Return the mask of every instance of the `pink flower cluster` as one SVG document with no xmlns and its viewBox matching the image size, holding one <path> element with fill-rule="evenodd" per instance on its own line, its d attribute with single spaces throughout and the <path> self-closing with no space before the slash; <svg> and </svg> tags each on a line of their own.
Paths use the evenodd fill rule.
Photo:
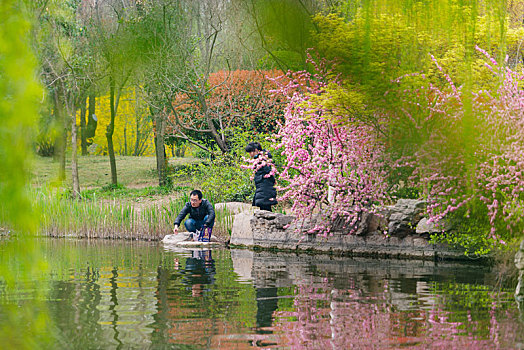
<svg viewBox="0 0 524 350">
<path fill-rule="evenodd" d="M 343 218 L 349 233 L 354 233 L 361 213 L 374 211 L 375 205 L 383 203 L 386 197 L 386 174 L 383 168 L 384 147 L 376 138 L 372 128 L 355 120 L 343 123 L 333 121 L 346 119 L 312 103 L 310 99 L 312 95 L 321 95 L 327 93 L 322 89 L 329 82 L 336 82 L 337 77 L 326 69 L 313 75 L 306 72 L 288 73 L 288 78 L 275 92 L 288 98 L 288 104 L 285 113 L 285 123 L 281 126 L 276 137 L 277 147 L 287 159 L 279 179 L 287 184 L 278 189 L 284 192 L 279 201 L 291 200 L 293 213 L 303 222 L 317 216 L 316 224 L 308 232 L 330 234 L 333 220 Z M 326 64 L 322 62 L 316 67 L 325 68 Z"/>
<path fill-rule="evenodd" d="M 271 171 L 263 176 L 267 178 L 277 175 L 277 170 L 272 160 L 269 155 L 266 151 L 263 151 L 258 154 L 257 158 L 248 158 L 242 157 L 247 164 L 248 165 L 241 165 L 241 168 L 245 169 L 249 169 L 254 170 L 252 174 L 251 179 L 253 179 L 256 172 L 262 168 L 269 166 Z"/>
<path fill-rule="evenodd" d="M 478 51 L 491 62 L 485 65 L 492 70 L 495 80 L 500 82 L 495 91 L 482 90 L 472 92 L 471 102 L 467 103 L 465 94 L 460 88 L 456 88 L 451 79 L 435 61 L 448 83 L 446 88 L 439 88 L 428 82 L 426 89 L 420 88 L 406 93 L 405 100 L 417 98 L 417 107 L 424 111 L 425 118 L 414 120 L 407 110 L 395 118 L 408 119 L 417 129 L 426 131 L 426 138 L 410 159 L 403 159 L 403 164 L 415 168 L 413 180 L 420 182 L 427 191 L 430 220 L 437 222 L 458 209 L 474 202 L 482 204 L 489 217 L 490 231 L 486 233 L 493 239 L 494 244 L 505 244 L 498 230 L 503 229 L 504 235 L 521 234 L 524 212 L 524 91 L 522 87 L 524 80 L 524 74 L 500 65 L 485 51 L 477 47 Z"/>
</svg>

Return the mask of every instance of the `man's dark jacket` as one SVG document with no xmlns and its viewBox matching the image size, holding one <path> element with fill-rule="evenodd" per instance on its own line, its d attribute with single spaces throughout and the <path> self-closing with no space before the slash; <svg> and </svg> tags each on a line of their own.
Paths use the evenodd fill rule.
<svg viewBox="0 0 524 350">
<path fill-rule="evenodd" d="M 179 226 L 181 222 L 186 216 L 189 213 L 190 218 L 194 219 L 196 221 L 202 221 L 207 214 L 208 218 L 203 225 L 209 227 L 213 225 L 215 218 L 215 212 L 212 204 L 206 199 L 202 199 L 201 204 L 197 207 L 192 207 L 190 203 L 191 202 L 187 202 L 184 207 L 176 218 L 173 224 Z"/>
<path fill-rule="evenodd" d="M 252 205 L 255 206 L 268 206 L 278 204 L 276 199 L 277 193 L 275 187 L 275 177 L 272 175 L 266 178 L 265 175 L 269 174 L 271 170 L 271 166 L 267 165 L 257 170 L 254 176 L 254 180 L 256 189 L 255 192 Z M 268 152 L 266 152 L 269 158 L 271 158 L 271 154 Z M 255 158 L 258 158 L 258 154 Z"/>
</svg>

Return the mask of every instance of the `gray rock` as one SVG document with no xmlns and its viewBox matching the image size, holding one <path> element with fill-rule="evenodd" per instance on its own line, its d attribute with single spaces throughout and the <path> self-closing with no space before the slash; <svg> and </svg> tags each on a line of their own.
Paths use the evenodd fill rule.
<svg viewBox="0 0 524 350">
<path fill-rule="evenodd" d="M 180 232 L 177 234 L 169 234 L 165 236 L 161 241 L 165 244 L 176 244 L 181 242 L 188 241 L 192 239 L 192 235 L 188 232 Z"/>
<path fill-rule="evenodd" d="M 524 270 L 524 250 L 520 250 L 516 253 L 514 261 L 517 268 L 517 269 L 522 270 Z"/>
<path fill-rule="evenodd" d="M 395 205 L 388 208 L 390 211 L 388 226 L 388 233 L 392 236 L 405 237 L 406 235 L 414 233 L 416 226 L 421 219 L 426 205 L 425 201 L 410 199 L 400 199 Z"/>
<path fill-rule="evenodd" d="M 371 233 L 369 233 L 366 237 L 366 244 L 371 245 L 380 246 L 384 246 L 388 245 L 388 240 L 386 236 L 380 232 L 379 231 L 375 231 Z"/>
<path fill-rule="evenodd" d="M 399 240 L 399 246 L 400 246 L 404 248 L 412 248 L 414 245 L 414 240 L 413 236 L 405 236 Z"/>
<path fill-rule="evenodd" d="M 293 222 L 294 218 L 293 216 L 284 215 L 280 215 L 275 218 L 275 227 L 279 229 L 284 229 L 286 228 Z"/>
<path fill-rule="evenodd" d="M 354 234 L 358 236 L 362 235 L 366 235 L 372 232 L 374 232 L 380 229 L 385 229 L 387 222 L 385 217 L 382 213 L 362 212 L 361 219 L 359 223 L 357 229 Z"/>
<path fill-rule="evenodd" d="M 428 218 L 422 218 L 418 223 L 416 227 L 416 233 L 418 234 L 433 233 L 437 233 L 449 231 L 451 229 L 451 225 L 445 222 L 433 223 L 428 223 Z"/>
<path fill-rule="evenodd" d="M 218 246 L 222 246 L 225 244 L 221 242 L 220 242 L 216 239 L 213 235 L 210 242 L 202 242 L 189 240 L 187 241 L 178 242 L 175 246 L 182 247 L 191 249 L 194 248 L 209 248 Z"/>
<path fill-rule="evenodd" d="M 256 210 L 249 220 L 237 214 L 231 239 L 231 243 L 259 247 L 265 249 L 274 249 L 311 251 L 335 253 L 350 253 L 355 255 L 390 257 L 396 258 L 413 257 L 425 260 L 444 259 L 454 260 L 464 258 L 463 252 L 450 250 L 447 246 L 429 244 L 427 239 L 415 234 L 416 223 L 421 220 L 424 210 L 425 202 L 416 200 L 401 200 L 397 206 L 382 209 L 379 214 L 367 214 L 362 216 L 358 234 L 347 235 L 348 230 L 335 230 L 333 226 L 330 234 L 326 236 L 308 232 L 318 223 L 320 214 L 314 215 L 310 220 L 295 220 L 295 217 L 278 213 Z M 388 227 L 388 218 L 393 220 L 396 228 L 404 228 L 404 232 L 396 235 L 384 235 L 385 227 Z"/>
<path fill-rule="evenodd" d="M 209 242 L 202 242 L 194 241 L 192 233 L 186 232 L 180 232 L 177 234 L 169 234 L 165 236 L 162 240 L 163 243 L 168 245 L 189 246 L 195 246 L 210 245 L 223 244 L 219 242 L 216 236 L 212 235 Z"/>
<path fill-rule="evenodd" d="M 371 213 L 369 214 L 368 225 L 368 232 L 373 232 L 379 230 L 384 230 L 387 226 L 388 222 L 387 221 L 387 217 L 389 213 L 386 212 L 386 210 L 382 210 L 379 212 L 375 213 Z"/>
<path fill-rule="evenodd" d="M 239 213 L 234 216 L 233 225 L 231 235 L 230 243 L 234 245 L 239 245 L 254 246 L 253 233 L 252 229 L 251 222 L 254 218 L 252 214 L 246 213 Z"/>
<path fill-rule="evenodd" d="M 517 302 L 522 303 L 524 304 L 524 240 L 521 241 L 520 247 L 515 256 L 515 257 L 514 261 L 516 266 L 519 271 L 519 275 L 518 282 L 515 293 L 515 297 L 517 301 Z"/>
<path fill-rule="evenodd" d="M 427 240 L 423 238 L 414 238 L 413 241 L 413 246 L 419 248 L 425 248 L 429 246 L 429 244 Z"/>
<path fill-rule="evenodd" d="M 268 220 L 274 220 L 277 216 L 278 215 L 283 215 L 283 214 L 271 212 L 263 210 L 255 210 L 254 212 L 254 216 L 257 218 Z"/>
<path fill-rule="evenodd" d="M 518 282 L 515 293 L 515 297 L 518 303 L 524 303 L 524 272 L 522 269 L 519 274 Z"/>
<path fill-rule="evenodd" d="M 249 204 L 241 202 L 226 202 L 224 203 L 216 203 L 214 206 L 216 211 L 226 211 L 233 215 L 236 214 L 243 212 L 253 213 L 254 209 L 251 204 Z"/>
</svg>

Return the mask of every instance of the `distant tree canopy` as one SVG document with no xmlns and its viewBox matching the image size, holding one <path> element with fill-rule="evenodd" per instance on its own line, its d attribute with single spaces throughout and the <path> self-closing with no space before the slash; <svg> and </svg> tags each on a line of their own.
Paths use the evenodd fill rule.
<svg viewBox="0 0 524 350">
<path fill-rule="evenodd" d="M 114 137 L 114 145 L 116 154 L 121 155 L 132 155 L 136 156 L 147 155 L 154 155 L 153 134 L 153 125 L 147 104 L 142 95 L 142 89 L 138 87 L 133 88 L 131 87 L 122 92 L 119 103 L 118 123 L 115 124 Z M 92 143 L 91 152 L 95 154 L 107 154 L 107 143 L 105 131 L 110 121 L 109 95 L 99 97 L 96 104 L 98 127 L 95 134 L 90 140 Z M 76 116 L 80 118 L 80 111 Z"/>
<path fill-rule="evenodd" d="M 389 104 L 393 102 L 384 98 L 384 93 L 392 89 L 391 81 L 405 74 L 423 72 L 438 84 L 446 83 L 438 74 L 432 62 L 430 54 L 434 56 L 457 83 L 485 84 L 490 82 L 482 57 L 473 48 L 477 45 L 488 51 L 501 62 L 505 60 L 506 53 L 511 64 L 522 62 L 522 54 L 521 39 L 524 34 L 524 28 L 511 21 L 504 9 L 501 1 L 478 2 L 443 1 L 408 2 L 385 0 L 376 0 L 368 2 L 348 1 L 339 7 L 340 13 L 316 14 L 313 20 L 318 30 L 313 36 L 315 47 L 322 57 L 339 60 L 338 69 L 345 78 L 358 85 L 376 102 L 385 101 Z"/>
<path fill-rule="evenodd" d="M 270 91 L 276 89 L 276 84 L 271 80 L 283 75 L 281 71 L 274 70 L 270 71 L 253 71 L 237 70 L 235 71 L 221 71 L 210 74 L 208 80 L 205 84 L 207 93 L 204 97 L 205 101 L 199 100 L 190 92 L 180 92 L 174 96 L 173 105 L 169 107 L 168 128 L 168 134 L 176 137 L 182 133 L 191 135 L 197 140 L 206 141 L 205 134 L 210 133 L 207 121 L 211 120 L 217 130 L 226 138 L 226 129 L 236 127 L 254 133 L 267 133 L 275 131 L 276 123 L 283 120 L 284 101 Z"/>
<path fill-rule="evenodd" d="M 351 1 L 340 2 L 335 13 L 317 13 L 312 20 L 317 30 L 312 36 L 316 52 L 320 56 L 336 62 L 336 68 L 343 86 L 331 89 L 331 98 L 350 111 L 356 102 L 365 107 L 360 110 L 361 118 L 375 125 L 378 131 L 388 138 L 391 152 L 401 153 L 424 140 L 419 131 L 411 125 L 408 118 L 403 119 L 406 123 L 395 125 L 378 122 L 382 111 L 399 115 L 409 108 L 410 116 L 415 119 L 425 118 L 413 106 L 402 99 L 403 91 L 413 89 L 428 82 L 441 88 L 449 83 L 434 63 L 437 59 L 439 65 L 465 94 L 464 103 L 471 105 L 471 91 L 494 87 L 498 82 L 485 64 L 484 58 L 475 48 L 475 44 L 487 51 L 499 61 L 513 67 L 522 65 L 523 54 L 521 42 L 524 35 L 524 27 L 514 19 L 504 3 L 499 1 L 478 1 L 464 2 L 456 0 L 448 1 L 407 2 L 388 0 L 374 0 L 369 2 Z M 469 116 L 470 108 L 466 108 L 465 124 L 472 126 L 474 122 Z M 465 137 L 469 137 L 467 127 Z M 361 96 L 355 100 L 356 94 Z"/>
</svg>

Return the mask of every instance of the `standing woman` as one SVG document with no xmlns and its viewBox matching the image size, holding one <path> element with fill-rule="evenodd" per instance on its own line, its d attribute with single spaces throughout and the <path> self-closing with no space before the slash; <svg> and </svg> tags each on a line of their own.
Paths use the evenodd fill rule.
<svg viewBox="0 0 524 350">
<path fill-rule="evenodd" d="M 277 204 L 276 195 L 277 195 L 275 187 L 274 166 L 272 166 L 271 156 L 270 153 L 262 149 L 261 145 L 257 142 L 251 142 L 245 147 L 245 151 L 249 153 L 253 160 L 252 164 L 255 171 L 254 180 L 256 189 L 255 192 L 252 205 L 258 207 L 262 210 L 272 211 L 271 206 Z"/>
</svg>

